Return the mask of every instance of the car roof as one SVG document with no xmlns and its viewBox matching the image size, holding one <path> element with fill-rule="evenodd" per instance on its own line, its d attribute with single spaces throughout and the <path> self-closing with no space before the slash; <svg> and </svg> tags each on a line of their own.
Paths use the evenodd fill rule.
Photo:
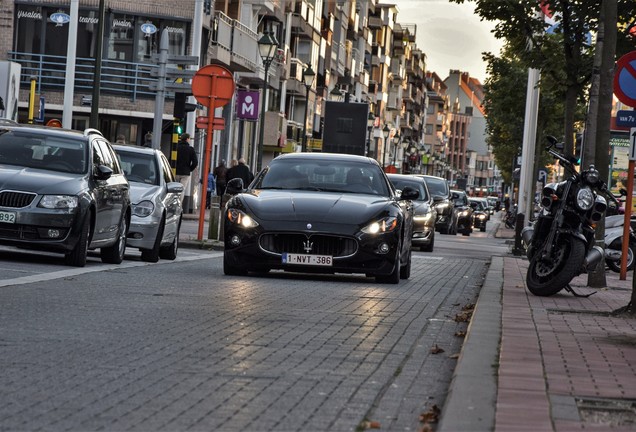
<svg viewBox="0 0 636 432">
<path fill-rule="evenodd" d="M 0 123 L 0 129 L 24 132 L 31 132 L 35 134 L 54 136 L 58 136 L 62 137 L 71 135 L 77 138 L 87 137 L 90 135 L 99 135 L 103 137 L 103 135 L 99 130 L 91 128 L 86 129 L 83 131 L 40 125 L 22 124 L 14 122 L 10 120 L 3 119 Z"/>
<path fill-rule="evenodd" d="M 326 153 L 318 152 L 314 153 L 305 152 L 301 153 L 288 153 L 277 156 L 272 162 L 276 160 L 289 159 L 305 159 L 328 160 L 342 160 L 361 163 L 365 163 L 378 165 L 377 161 L 371 158 L 365 156 L 357 155 L 334 153 Z"/>
<path fill-rule="evenodd" d="M 143 147 L 131 144 L 113 144 L 112 147 L 117 151 L 129 151 L 137 153 L 148 154 L 154 154 L 160 150 L 148 147 Z"/>
</svg>

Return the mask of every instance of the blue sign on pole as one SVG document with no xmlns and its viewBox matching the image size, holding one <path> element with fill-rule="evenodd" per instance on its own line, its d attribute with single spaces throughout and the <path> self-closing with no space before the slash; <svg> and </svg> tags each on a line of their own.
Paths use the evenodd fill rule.
<svg viewBox="0 0 636 432">
<path fill-rule="evenodd" d="M 616 116 L 616 125 L 622 127 L 632 127 L 636 126 L 636 111 L 628 110 L 618 110 Z"/>
</svg>

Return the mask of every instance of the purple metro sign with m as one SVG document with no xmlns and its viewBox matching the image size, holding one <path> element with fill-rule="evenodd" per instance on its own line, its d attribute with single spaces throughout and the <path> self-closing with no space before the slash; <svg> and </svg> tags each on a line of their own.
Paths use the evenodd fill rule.
<svg viewBox="0 0 636 432">
<path fill-rule="evenodd" d="M 255 121 L 258 120 L 259 112 L 259 105 L 260 93 L 257 91 L 237 91 L 237 106 L 236 104 L 237 117 L 238 119 Z"/>
</svg>

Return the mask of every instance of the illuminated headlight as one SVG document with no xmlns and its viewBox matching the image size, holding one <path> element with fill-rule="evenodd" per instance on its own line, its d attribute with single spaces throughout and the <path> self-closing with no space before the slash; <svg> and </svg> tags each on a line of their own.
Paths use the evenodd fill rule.
<svg viewBox="0 0 636 432">
<path fill-rule="evenodd" d="M 463 217 L 464 217 L 469 215 L 469 211 L 467 210 L 463 210 L 465 211 L 462 211 L 458 214 Z"/>
<path fill-rule="evenodd" d="M 235 224 L 239 225 L 244 228 L 253 228 L 259 225 L 255 220 L 248 215 L 242 211 L 237 209 L 229 209 L 227 212 L 227 217 L 229 221 Z"/>
<path fill-rule="evenodd" d="M 486 215 L 485 214 L 481 214 L 477 217 L 480 217 L 478 218 L 482 220 L 486 219 Z"/>
<path fill-rule="evenodd" d="M 77 208 L 78 204 L 78 197 L 69 195 L 44 195 L 37 206 L 50 209 L 73 209 Z"/>
<path fill-rule="evenodd" d="M 134 216 L 142 217 L 146 217 L 152 214 L 154 210 L 154 205 L 151 201 L 145 200 L 133 205 L 132 208 Z"/>
<path fill-rule="evenodd" d="M 440 211 L 441 211 L 449 207 L 449 204 L 444 202 L 445 203 L 440 203 L 436 205 L 436 208 Z"/>
<path fill-rule="evenodd" d="M 394 231 L 398 225 L 397 218 L 393 217 L 387 217 L 371 223 L 362 229 L 362 232 L 369 234 L 374 234 L 390 232 Z"/>
<path fill-rule="evenodd" d="M 582 210 L 586 211 L 592 208 L 595 198 L 593 192 L 588 188 L 581 188 L 577 194 L 576 202 L 578 207 Z"/>
<path fill-rule="evenodd" d="M 433 218 L 434 217 L 432 212 L 428 212 L 423 215 L 414 216 L 413 219 L 416 222 L 426 222 L 424 223 L 431 221 Z"/>
</svg>

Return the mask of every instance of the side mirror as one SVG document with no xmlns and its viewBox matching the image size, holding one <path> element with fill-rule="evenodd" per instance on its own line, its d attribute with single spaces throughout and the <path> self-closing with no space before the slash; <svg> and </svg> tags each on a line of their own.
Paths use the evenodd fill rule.
<svg viewBox="0 0 636 432">
<path fill-rule="evenodd" d="M 406 186 L 401 192 L 400 199 L 403 200 L 415 200 L 420 197 L 419 196 L 419 191 L 416 189 L 409 186 Z"/>
<path fill-rule="evenodd" d="M 444 198 L 438 195 L 434 195 L 436 196 L 433 196 L 433 203 L 435 203 L 435 204 L 443 201 L 444 199 Z"/>
<path fill-rule="evenodd" d="M 242 192 L 244 189 L 243 180 L 240 178 L 234 178 L 229 181 L 226 186 L 226 194 L 235 195 Z"/>
<path fill-rule="evenodd" d="M 170 193 L 182 193 L 184 190 L 183 185 L 179 182 L 169 182 L 167 185 L 167 192 Z"/>
<path fill-rule="evenodd" d="M 102 180 L 106 180 L 108 179 L 112 176 L 113 172 L 110 168 L 104 165 L 100 165 L 94 170 L 94 175 L 97 179 Z"/>
</svg>

